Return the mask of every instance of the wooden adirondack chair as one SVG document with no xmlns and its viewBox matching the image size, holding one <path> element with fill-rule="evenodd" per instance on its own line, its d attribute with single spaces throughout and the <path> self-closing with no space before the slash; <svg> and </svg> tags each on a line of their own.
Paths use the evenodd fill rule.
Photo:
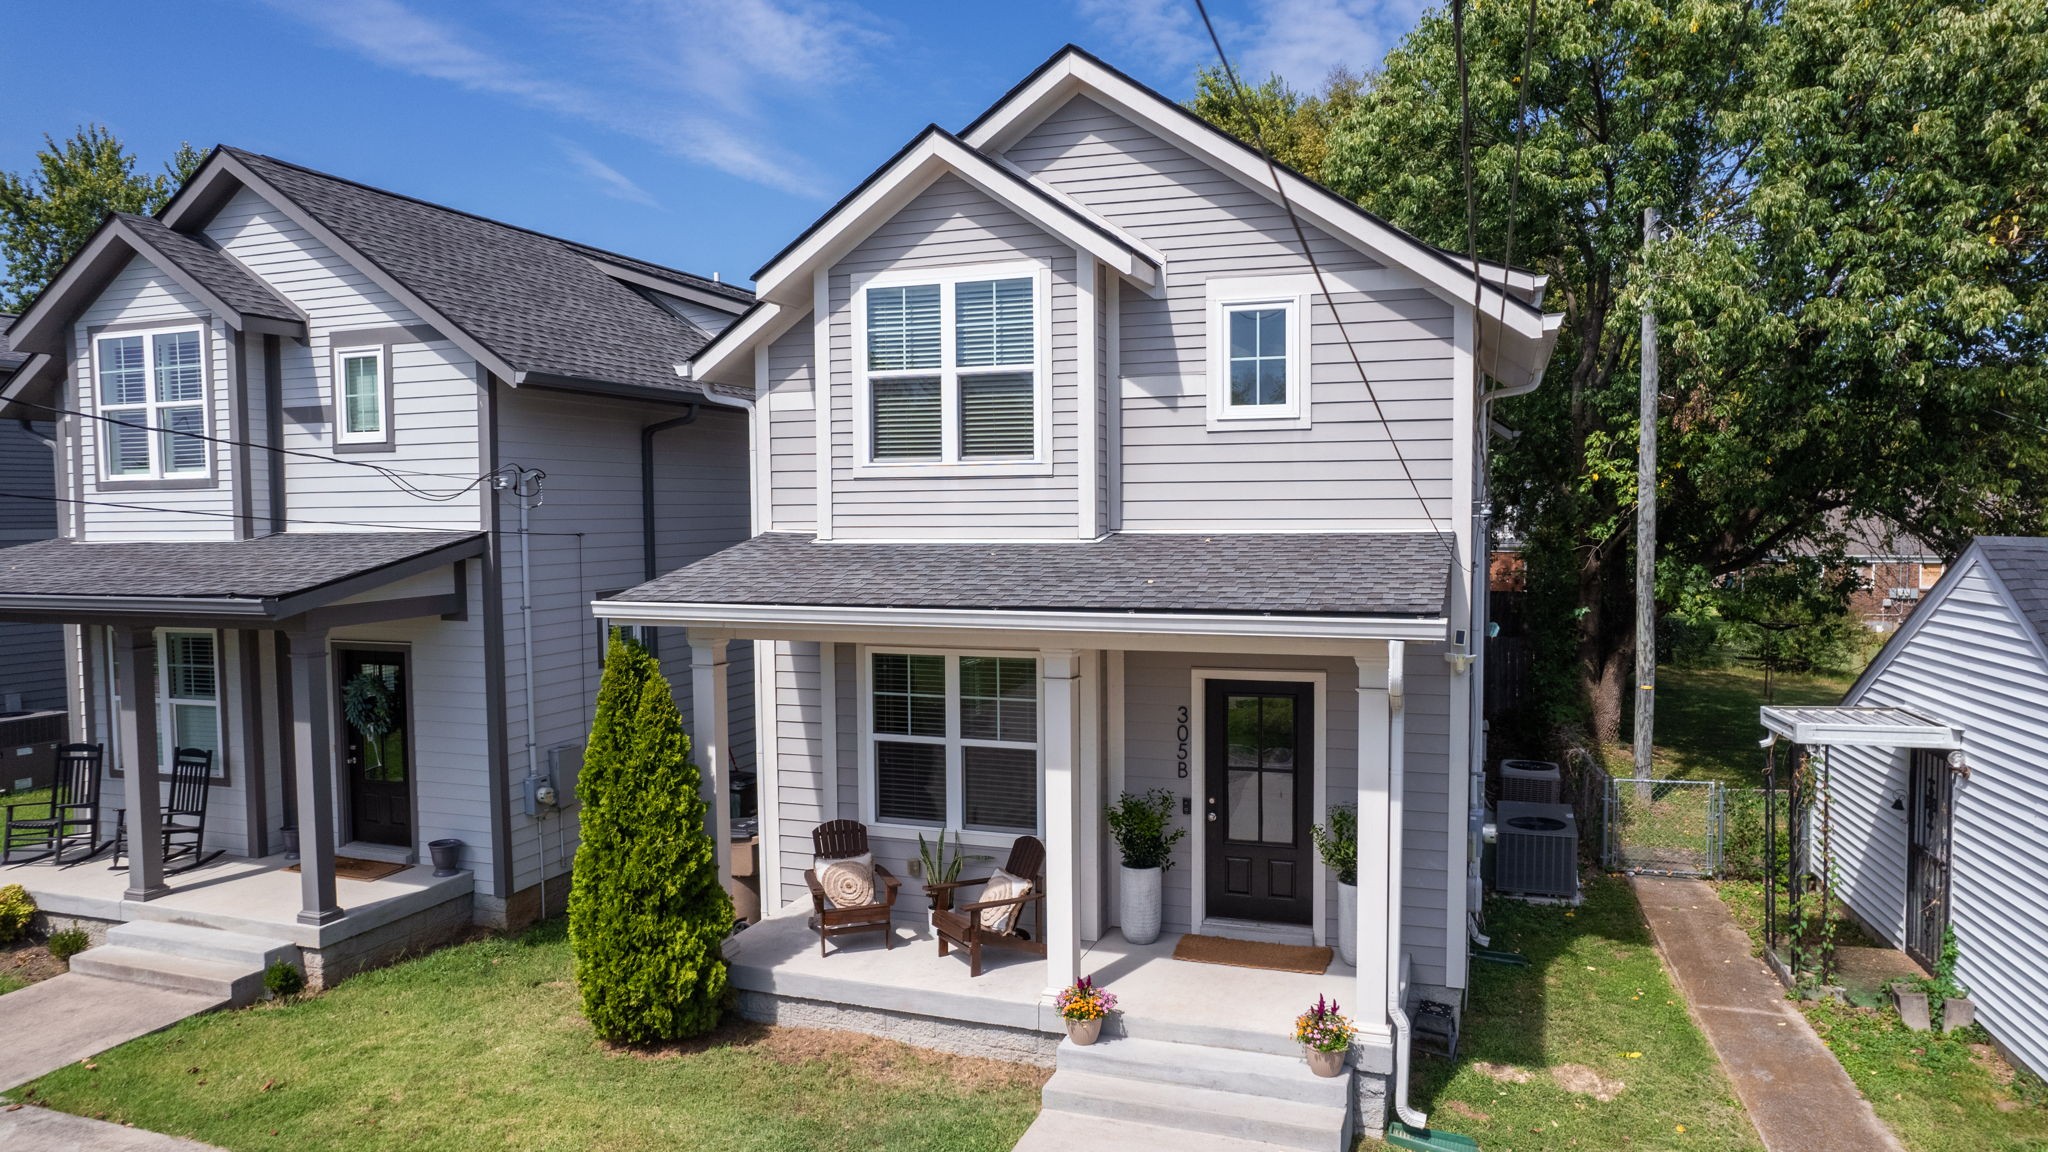
<svg viewBox="0 0 2048 1152">
<path fill-rule="evenodd" d="M 876 930 L 882 933 L 886 949 L 893 948 L 892 915 L 901 882 L 878 863 L 874 869 L 877 900 L 872 904 L 850 907 L 829 907 L 824 889 L 814 869 L 805 869 L 804 878 L 813 900 L 821 956 L 826 955 L 828 937 Z M 860 822 L 848 819 L 838 819 L 818 825 L 813 832 L 815 857 L 825 861 L 856 857 L 870 852 L 867 828 Z"/>
<path fill-rule="evenodd" d="M 161 809 L 163 857 L 167 873 L 190 871 L 223 854 L 223 850 L 203 852 L 205 820 L 210 787 L 212 751 L 198 748 L 180 748 L 175 751 L 169 776 L 167 797 Z M 116 810 L 117 819 L 112 868 L 124 869 L 121 858 L 126 848 L 125 808 Z M 168 867 L 173 861 L 187 861 L 178 868 Z"/>
<path fill-rule="evenodd" d="M 74 863 L 89 859 L 104 846 L 97 839 L 100 804 L 100 781 L 105 747 L 99 744 L 64 744 L 58 748 L 55 780 L 45 817 L 18 816 L 18 809 L 42 810 L 42 802 L 17 802 L 4 807 L 4 825 L 0 825 L 0 863 L 14 863 L 18 843 L 24 842 L 42 850 L 21 859 L 21 863 L 49 856 L 54 864 L 63 864 L 66 847 L 83 840 L 84 850 Z"/>
<path fill-rule="evenodd" d="M 934 896 L 932 922 L 940 956 L 948 955 L 954 946 L 968 952 L 971 978 L 981 975 L 983 948 L 1004 947 L 1045 957 L 1044 924 L 1044 880 L 1045 846 L 1034 836 L 1021 836 L 1015 841 L 1002 871 L 1029 881 L 1032 889 L 1025 895 L 967 903 L 954 908 L 952 901 L 959 888 L 986 885 L 990 877 L 926 885 Z M 986 926 L 984 912 L 1010 908 L 1007 924 L 1001 931 Z M 1032 931 L 1026 931 L 1023 923 L 1027 907 L 1037 912 Z"/>
</svg>

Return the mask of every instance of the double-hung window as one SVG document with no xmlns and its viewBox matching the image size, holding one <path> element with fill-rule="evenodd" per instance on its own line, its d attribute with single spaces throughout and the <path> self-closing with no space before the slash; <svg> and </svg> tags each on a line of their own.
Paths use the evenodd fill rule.
<svg viewBox="0 0 2048 1152">
<path fill-rule="evenodd" d="M 343 444 L 382 444 L 388 440 L 388 424 L 385 349 L 380 346 L 339 348 L 334 351 L 334 375 L 337 412 L 336 441 Z"/>
<path fill-rule="evenodd" d="M 105 478 L 115 480 L 144 480 L 209 476 L 211 463 L 207 432 L 209 395 L 202 330 L 196 326 L 170 330 L 102 335 L 95 338 L 95 366 L 104 462 Z"/>
<path fill-rule="evenodd" d="M 972 465 L 1035 463 L 1042 459 L 1040 420 L 1045 381 L 1043 317 L 1046 278 L 1042 266 L 1028 265 L 892 274 L 864 283 L 856 300 L 857 344 L 866 404 L 862 426 L 865 465 L 961 464 Z"/>
<path fill-rule="evenodd" d="M 216 633 L 209 631 L 166 630 L 158 633 L 159 689 L 159 746 L 161 761 L 168 766 L 177 748 L 201 748 L 213 753 L 216 774 L 220 768 L 220 704 Z"/>
<path fill-rule="evenodd" d="M 957 655 L 874 651 L 869 653 L 868 712 L 873 817 L 877 822 L 1004 833 L 1037 832 L 1039 811 L 1038 674 L 1036 658 L 994 655 Z"/>
<path fill-rule="evenodd" d="M 1270 281 L 1211 281 L 1208 290 L 1210 342 L 1208 403 L 1208 425 L 1213 429 L 1236 427 L 1305 427 L 1309 424 L 1308 381 L 1307 294 L 1293 283 L 1277 279 Z"/>
</svg>

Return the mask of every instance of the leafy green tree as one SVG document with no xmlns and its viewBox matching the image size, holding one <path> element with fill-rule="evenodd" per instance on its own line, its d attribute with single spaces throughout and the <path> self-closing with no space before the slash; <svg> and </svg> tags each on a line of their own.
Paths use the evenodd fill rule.
<svg viewBox="0 0 2048 1152">
<path fill-rule="evenodd" d="M 656 658 L 615 630 L 611 637 L 580 778 L 581 825 L 568 915 L 583 1010 L 599 1036 L 616 1042 L 641 1043 L 701 1035 L 717 1025 L 729 979 L 721 948 L 735 925 L 730 896 L 719 884 L 714 847 L 705 826 L 707 809 L 679 711 Z"/>
<path fill-rule="evenodd" d="M 1533 58 L 1524 76 L 1525 4 L 1469 5 L 1465 14 L 1479 252 L 1500 258 L 1512 216 L 1516 262 L 1552 277 L 1547 304 L 1567 317 L 1545 387 L 1492 413 L 1522 435 L 1496 447 L 1491 483 L 1508 522 L 1526 542 L 1532 637 L 1546 666 L 1578 673 L 1538 677 L 1551 718 L 1588 718 L 1598 739 L 1618 735 L 1631 668 L 1638 308 L 1647 287 L 1663 325 L 1659 569 L 1680 585 L 1751 568 L 1797 540 L 1827 541 L 1830 512 L 1886 514 L 1949 552 L 1978 532 L 2048 530 L 2048 251 L 2048 6 L 2023 0 L 1538 0 Z M 1441 9 L 1425 16 L 1333 126 L 1322 176 L 1336 190 L 1435 243 L 1463 251 L 1467 231 L 1452 20 Z M 1645 268 L 1641 214 L 1655 206 L 1671 229 Z"/>
<path fill-rule="evenodd" d="M 1765 703 L 1773 702 L 1775 681 L 1779 673 L 1843 669 L 1852 663 L 1868 633 L 1848 610 L 1848 600 L 1860 580 L 1854 569 L 1835 558 L 1803 556 L 1779 559 L 1727 578 L 1719 596 L 1718 610 L 1726 638 L 1742 657 L 1760 666 L 1765 672 Z"/>
<path fill-rule="evenodd" d="M 0 305 L 15 311 L 32 299 L 101 224 L 108 212 L 154 213 L 194 174 L 205 155 L 184 142 L 160 175 L 137 173 L 136 159 L 104 125 L 89 124 L 61 143 L 45 134 L 45 147 L 36 154 L 36 169 L 28 174 L 0 173 L 0 257 L 7 265 L 0 279 Z"/>
<path fill-rule="evenodd" d="M 1276 161 L 1314 179 L 1322 179 L 1328 161 L 1331 130 L 1358 98 L 1364 83 L 1348 70 L 1335 70 L 1325 81 L 1322 90 L 1308 95 L 1295 91 L 1279 75 L 1270 76 L 1262 85 L 1234 91 L 1221 67 L 1203 68 L 1196 76 L 1196 93 L 1187 103 L 1190 110 L 1247 142 L 1260 139 Z"/>
</svg>

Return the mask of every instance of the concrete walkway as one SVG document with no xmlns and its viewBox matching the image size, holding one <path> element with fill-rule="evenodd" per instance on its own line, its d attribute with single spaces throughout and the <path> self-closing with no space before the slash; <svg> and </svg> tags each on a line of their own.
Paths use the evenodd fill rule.
<svg viewBox="0 0 2048 1152">
<path fill-rule="evenodd" d="M 214 1146 L 60 1112 L 39 1106 L 0 1105 L 0 1147 L 10 1152 L 221 1152 Z"/>
<path fill-rule="evenodd" d="M 220 996 L 152 987 L 69 972 L 0 997 L 0 1018 L 5 1024 L 5 1039 L 0 1041 L 0 1091 L 4 1091 L 128 1041 L 162 1029 L 185 1018 L 225 1004 Z M 0 1139 L 0 1147 L 14 1147 Z"/>
<path fill-rule="evenodd" d="M 1901 1152 L 1901 1147 L 1760 959 L 1752 956 L 1750 942 L 1710 885 L 1700 881 L 1637 877 L 1633 885 L 1668 970 L 1717 1054 L 1769 1152 Z"/>
</svg>

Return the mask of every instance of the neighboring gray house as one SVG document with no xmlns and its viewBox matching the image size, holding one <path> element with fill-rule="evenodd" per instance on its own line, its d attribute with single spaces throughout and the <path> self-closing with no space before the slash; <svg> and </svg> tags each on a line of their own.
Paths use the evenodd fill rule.
<svg viewBox="0 0 2048 1152">
<path fill-rule="evenodd" d="M 1126 1032 L 1184 1046 L 1165 1063 L 1192 1069 L 1222 1048 L 1293 1054 L 1288 1028 L 1318 992 L 1337 995 L 1361 1024 L 1362 1123 L 1377 1129 L 1410 1014 L 1424 999 L 1457 1007 L 1467 984 L 1474 786 L 1483 762 L 1478 638 L 1485 622 L 1482 501 L 1488 400 L 1536 386 L 1560 319 L 1541 312 L 1542 277 L 1464 263 L 1286 171 L 1284 206 L 1259 155 L 1083 51 L 1067 48 L 960 133 L 925 130 L 756 274 L 760 304 L 677 370 L 703 386 L 754 390 L 756 538 L 594 606 L 601 618 L 686 631 L 706 674 L 729 638 L 753 639 L 773 673 L 773 707 L 761 716 L 763 902 L 773 912 L 730 949 L 744 1011 L 1046 1058 L 1059 1025 L 1046 994 L 1088 973 L 1122 995 Z M 846 942 L 822 960 L 805 924 L 812 826 L 839 817 L 866 823 L 878 858 L 905 881 L 899 936 L 924 920 L 912 867 L 920 837 L 940 831 L 999 862 L 1020 833 L 1046 843 L 1045 960 L 1001 961 L 978 980 L 923 939 L 912 949 Z M 1169 960 L 1181 934 L 1308 945 L 1336 943 L 1339 887 L 1311 853 L 1309 831 L 1337 804 L 1357 805 L 1362 829 L 1355 970 L 1339 962 L 1317 976 Z M 1127 945 L 1105 804 L 1153 788 L 1173 793 L 1186 837 L 1165 876 L 1163 942 Z M 695 717 L 699 746 L 742 738 L 710 707 Z M 1103 1082 L 1055 1078 L 1047 1100 L 1104 1089 Z M 1287 216 L 1290 204 L 1316 256 L 1312 267 Z M 1221 1093 L 1244 1116 L 1271 1109 Z"/>
<path fill-rule="evenodd" d="M 1825 760 L 1838 893 L 1865 925 L 1930 968 L 1939 959 L 1944 930 L 1953 927 L 1961 952 L 1956 977 L 1971 991 L 1981 1021 L 2010 1053 L 2039 1074 L 2048 1070 L 2048 833 L 2041 818 L 2048 810 L 2048 538 L 1978 538 L 1946 572 L 1851 689 L 1839 710 L 1815 710 L 1817 719 L 1854 719 L 1890 708 L 1952 735 L 1937 746 L 1903 747 L 1879 732 L 1859 742 L 1829 740 Z"/>
<path fill-rule="evenodd" d="M 114 214 L 8 331 L 15 347 L 32 357 L 0 396 L 0 416 L 54 420 L 62 458 L 60 539 L 0 551 L 0 617 L 65 624 L 76 737 L 110 745 L 109 806 L 120 805 L 138 761 L 155 768 L 173 743 L 215 751 L 206 840 L 232 857 L 275 861 L 292 827 L 306 859 L 282 919 L 321 945 L 396 916 L 369 906 L 398 890 L 394 879 L 337 888 L 333 856 L 412 865 L 435 839 L 460 839 L 463 878 L 422 881 L 412 903 L 446 920 L 515 923 L 562 904 L 575 846 L 574 775 L 593 704 L 603 642 L 587 602 L 748 537 L 746 386 L 696 385 L 671 370 L 752 303 L 743 289 L 222 147 L 155 218 Z M 101 919 L 180 918 L 197 898 L 144 866 L 116 904 L 93 905 Z M 396 727 L 351 724 L 347 698 L 381 694 Z M 742 648 L 730 693 L 738 726 L 751 732 L 751 674 Z M 561 810 L 533 803 L 529 779 L 552 775 Z M 72 882 L 33 868 L 15 874 L 33 889 Z M 744 740 L 729 752 L 743 766 L 752 755 Z"/>
<path fill-rule="evenodd" d="M 0 549 L 55 536 L 58 520 L 54 486 L 55 462 L 49 439 L 51 425 L 46 421 L 0 424 Z M 61 629 L 51 625 L 0 622 L 0 713 L 63 710 L 65 703 Z M 0 390 L 29 359 L 12 349 L 4 333 L 13 316 L 0 313 Z M 11 786 L 8 774 L 0 768 L 0 792 Z"/>
</svg>

